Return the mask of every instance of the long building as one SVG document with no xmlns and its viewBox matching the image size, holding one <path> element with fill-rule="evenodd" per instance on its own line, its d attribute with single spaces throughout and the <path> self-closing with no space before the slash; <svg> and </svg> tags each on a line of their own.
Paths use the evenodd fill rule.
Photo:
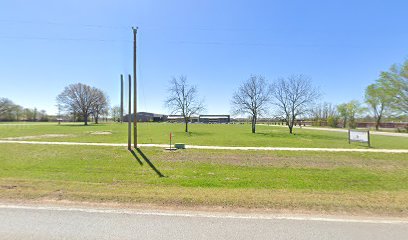
<svg viewBox="0 0 408 240">
<path fill-rule="evenodd" d="M 181 115 L 168 115 L 166 119 L 168 123 L 169 122 L 178 123 L 184 122 L 184 117 Z M 191 116 L 189 120 L 189 122 L 194 123 L 198 122 L 199 121 L 199 117 L 195 116 Z"/>
<path fill-rule="evenodd" d="M 137 115 L 137 121 L 140 122 L 161 122 L 166 121 L 167 116 L 162 114 L 157 114 L 145 112 L 138 112 Z M 129 115 L 125 115 L 123 118 L 124 121 L 127 122 L 129 117 L 127 116 Z M 131 121 L 133 121 L 134 117 L 132 113 L 131 116 Z"/>
<path fill-rule="evenodd" d="M 199 122 L 202 123 L 230 123 L 231 119 L 230 120 L 230 115 L 200 115 L 199 118 Z"/>
<path fill-rule="evenodd" d="M 184 117 L 181 115 L 171 115 L 157 114 L 145 112 L 138 112 L 137 115 L 137 121 L 140 122 L 163 122 L 180 123 L 184 122 Z M 198 116 L 191 116 L 189 120 L 190 123 L 199 123 L 212 124 L 217 123 L 219 124 L 224 123 L 222 124 L 230 123 L 231 120 L 230 115 L 200 115 Z M 124 121 L 127 122 L 129 118 L 127 114 L 123 118 Z M 130 117 L 131 121 L 133 121 L 133 114 L 131 114 Z"/>
</svg>

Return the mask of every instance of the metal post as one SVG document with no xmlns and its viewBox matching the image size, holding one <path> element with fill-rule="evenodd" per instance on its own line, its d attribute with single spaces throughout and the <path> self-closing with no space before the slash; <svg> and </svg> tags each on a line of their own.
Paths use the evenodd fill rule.
<svg viewBox="0 0 408 240">
<path fill-rule="evenodd" d="M 134 148 L 137 148 L 137 86 L 136 67 L 136 42 L 137 26 L 136 28 L 132 27 L 134 40 L 133 43 L 133 51 L 134 49 L 133 56 L 133 71 L 134 87 L 134 104 L 134 117 L 133 123 L 134 131 Z"/>
<path fill-rule="evenodd" d="M 121 83 L 121 94 L 120 105 L 121 103 L 120 108 L 120 123 L 123 123 L 123 114 L 124 108 L 123 103 L 124 85 L 123 78 L 123 74 L 120 75 Z"/>
<path fill-rule="evenodd" d="M 128 85 L 129 83 L 128 90 L 129 94 L 128 101 L 128 133 L 128 150 L 131 150 L 131 75 L 129 75 L 128 78 Z"/>
</svg>

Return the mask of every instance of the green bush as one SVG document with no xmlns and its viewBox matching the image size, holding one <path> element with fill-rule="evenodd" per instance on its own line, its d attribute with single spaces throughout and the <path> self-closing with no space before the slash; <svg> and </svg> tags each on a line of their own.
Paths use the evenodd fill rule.
<svg viewBox="0 0 408 240">
<path fill-rule="evenodd" d="M 338 126 L 339 122 L 339 118 L 334 116 L 331 116 L 327 118 L 327 125 L 331 127 L 336 128 Z"/>
</svg>

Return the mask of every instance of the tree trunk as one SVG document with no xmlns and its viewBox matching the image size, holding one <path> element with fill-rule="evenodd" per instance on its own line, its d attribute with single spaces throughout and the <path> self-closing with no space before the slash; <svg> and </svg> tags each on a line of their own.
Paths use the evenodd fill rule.
<svg viewBox="0 0 408 240">
<path fill-rule="evenodd" d="M 294 118 L 290 117 L 289 118 L 287 122 L 287 123 L 289 130 L 290 134 L 294 133 L 293 132 Z"/>
<path fill-rule="evenodd" d="M 88 116 L 86 113 L 84 116 L 84 125 L 88 125 Z"/>
<path fill-rule="evenodd" d="M 381 120 L 381 116 L 379 117 L 377 117 L 376 124 L 376 129 L 378 132 L 380 124 Z"/>
<path fill-rule="evenodd" d="M 255 133 L 256 131 L 256 117 L 253 116 L 252 119 L 252 133 Z"/>
<path fill-rule="evenodd" d="M 188 120 L 189 119 L 185 118 L 185 132 L 188 133 Z"/>
<path fill-rule="evenodd" d="M 99 120 L 99 116 L 95 115 L 94 119 L 95 117 L 95 124 L 98 124 Z"/>
</svg>

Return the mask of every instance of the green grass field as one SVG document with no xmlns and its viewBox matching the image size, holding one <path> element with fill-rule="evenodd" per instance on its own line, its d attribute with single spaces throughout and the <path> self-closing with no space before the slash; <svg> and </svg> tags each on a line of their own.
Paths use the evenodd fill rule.
<svg viewBox="0 0 408 240">
<path fill-rule="evenodd" d="M 136 153 L 137 159 L 123 147 L 37 145 L 2 143 L 0 147 L 0 199 L 25 201 L 64 200 L 83 202 L 135 204 L 152 204 L 169 206 L 241 208 L 248 209 L 306 211 L 336 213 L 408 216 L 408 154 L 341 152 L 242 151 L 220 150 L 196 150 L 192 149 L 169 152 L 159 148 L 142 148 L 142 152 L 151 163 L 167 177 L 159 178 L 140 153 Z M 182 124 L 143 123 L 139 125 L 139 137 L 141 143 L 168 143 L 169 132 L 173 132 L 175 141 L 198 145 L 243 146 L 301 147 L 366 148 L 363 144 L 348 144 L 346 133 L 296 129 L 296 135 L 290 135 L 285 127 L 258 126 L 258 134 L 250 133 L 250 125 L 211 125 L 191 124 L 189 134 L 184 133 Z M 126 143 L 127 124 L 104 124 L 85 126 L 78 124 L 66 124 L 58 125 L 54 123 L 16 124 L 1 123 L 0 128 L 0 139 L 35 141 L 61 141 L 86 142 Z M 398 137 L 372 136 L 373 148 L 408 149 L 408 138 Z"/>
<path fill-rule="evenodd" d="M 128 151 L 121 147 L 60 146 L 0 144 L 0 199 L 50 200 L 63 200 L 97 202 L 133 203 L 178 206 L 197 206 L 289 210 L 302 211 L 361 213 L 408 216 L 408 154 L 346 153 L 291 152 L 283 151 L 271 152 L 257 151 L 190 150 L 167 152 L 158 148 L 142 148 L 144 155 L 167 177 L 159 178 L 138 153 L 142 166 Z"/>
<path fill-rule="evenodd" d="M 339 148 L 366 148 L 367 145 L 358 143 L 348 144 L 347 137 L 347 133 L 322 131 L 304 129 L 295 129 L 295 135 L 289 135 L 287 128 L 275 126 L 265 126 L 261 125 L 257 126 L 257 133 L 253 135 L 250 131 L 250 126 L 246 124 L 242 125 L 217 125 L 195 124 L 190 124 L 190 133 L 183 133 L 184 125 L 182 124 L 154 123 L 142 123 L 138 125 L 139 129 L 138 135 L 140 143 L 169 143 L 169 133 L 173 132 L 173 141 L 194 145 L 242 146 L 267 147 L 316 147 Z M 90 142 L 123 143 L 127 143 L 127 124 L 102 124 L 86 126 L 75 124 L 67 123 L 60 125 L 53 123 L 43 124 L 0 125 L 0 139 L 9 138 L 18 140 L 51 141 Z M 371 135 L 372 148 L 403 149 L 408 149 L 408 138 Z M 102 132 L 107 134 L 97 134 Z"/>
</svg>

